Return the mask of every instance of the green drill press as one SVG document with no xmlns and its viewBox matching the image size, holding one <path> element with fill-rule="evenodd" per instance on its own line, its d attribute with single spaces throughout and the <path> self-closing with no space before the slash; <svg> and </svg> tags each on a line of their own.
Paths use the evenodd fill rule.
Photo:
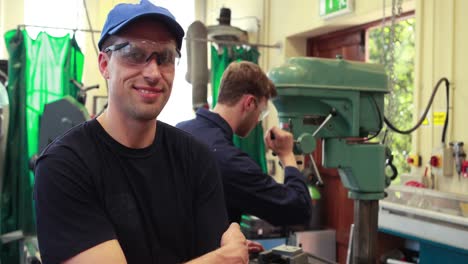
<svg viewBox="0 0 468 264">
<path fill-rule="evenodd" d="M 385 197 L 384 189 L 390 184 L 390 178 L 385 175 L 385 169 L 388 152 L 383 144 L 368 142 L 363 138 L 379 132 L 383 125 L 384 94 L 388 92 L 386 75 L 382 65 L 348 61 L 340 59 L 324 59 L 305 57 L 303 58 L 291 58 L 283 65 L 270 71 L 268 75 L 277 87 L 278 95 L 273 102 L 277 108 L 281 127 L 293 133 L 295 140 L 295 154 L 308 155 L 314 151 L 316 139 L 323 139 L 323 166 L 327 168 L 337 168 L 342 182 L 347 189 L 349 198 L 354 199 L 354 231 L 351 255 L 352 263 L 375 263 L 377 235 L 378 200 Z"/>
</svg>

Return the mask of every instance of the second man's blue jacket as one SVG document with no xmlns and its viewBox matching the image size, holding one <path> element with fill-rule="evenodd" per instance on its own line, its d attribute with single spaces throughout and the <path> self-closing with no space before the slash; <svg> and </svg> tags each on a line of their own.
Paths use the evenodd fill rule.
<svg viewBox="0 0 468 264">
<path fill-rule="evenodd" d="M 231 222 L 240 222 L 242 213 L 256 216 L 274 225 L 288 225 L 305 224 L 310 220 L 312 201 L 304 177 L 296 167 L 285 167 L 284 172 L 284 184 L 277 183 L 272 177 L 264 173 L 258 164 L 247 154 L 233 144 L 233 130 L 221 116 L 204 108 L 200 108 L 196 113 L 197 118 L 179 123 L 177 127 L 191 134 L 197 139 L 208 146 L 214 154 L 218 162 L 222 177 L 228 215 Z"/>
</svg>

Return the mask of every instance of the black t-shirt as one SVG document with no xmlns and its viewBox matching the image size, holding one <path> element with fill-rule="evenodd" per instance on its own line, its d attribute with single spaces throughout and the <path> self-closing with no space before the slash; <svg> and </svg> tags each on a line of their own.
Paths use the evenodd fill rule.
<svg viewBox="0 0 468 264">
<path fill-rule="evenodd" d="M 101 243 L 113 239 L 117 239 L 129 263 L 178 263 L 194 258 L 219 247 L 221 235 L 228 226 L 221 181 L 216 163 L 208 149 L 184 132 L 158 121 L 155 141 L 151 146 L 141 149 L 133 149 L 125 147 L 110 137 L 96 120 L 91 120 L 74 128 L 48 146 L 36 163 L 35 202 L 37 217 L 37 226 L 39 246 L 43 263 L 58 263 Z"/>
</svg>

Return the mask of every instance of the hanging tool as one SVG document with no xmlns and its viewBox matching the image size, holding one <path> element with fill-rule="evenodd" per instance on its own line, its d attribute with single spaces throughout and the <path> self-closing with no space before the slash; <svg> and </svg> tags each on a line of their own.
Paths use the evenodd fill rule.
<svg viewBox="0 0 468 264">
<path fill-rule="evenodd" d="M 464 143 L 460 141 L 461 142 L 450 142 L 450 146 L 452 147 L 453 151 L 453 155 L 455 159 L 455 165 L 457 173 L 458 173 L 459 178 L 459 180 L 463 170 L 462 169 L 463 162 L 464 162 L 466 158 L 466 154 L 463 148 L 464 144 Z"/>
</svg>

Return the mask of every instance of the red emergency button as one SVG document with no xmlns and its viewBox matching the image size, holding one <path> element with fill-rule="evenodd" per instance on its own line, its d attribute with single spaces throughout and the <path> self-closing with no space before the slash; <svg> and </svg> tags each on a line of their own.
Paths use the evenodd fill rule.
<svg viewBox="0 0 468 264">
<path fill-rule="evenodd" d="M 465 160 L 464 162 L 463 160 L 461 172 L 464 177 L 468 178 L 468 161 Z"/>
<path fill-rule="evenodd" d="M 430 161 L 430 165 L 433 167 L 440 167 L 441 163 L 440 161 L 440 157 L 438 156 L 431 156 Z"/>
</svg>

